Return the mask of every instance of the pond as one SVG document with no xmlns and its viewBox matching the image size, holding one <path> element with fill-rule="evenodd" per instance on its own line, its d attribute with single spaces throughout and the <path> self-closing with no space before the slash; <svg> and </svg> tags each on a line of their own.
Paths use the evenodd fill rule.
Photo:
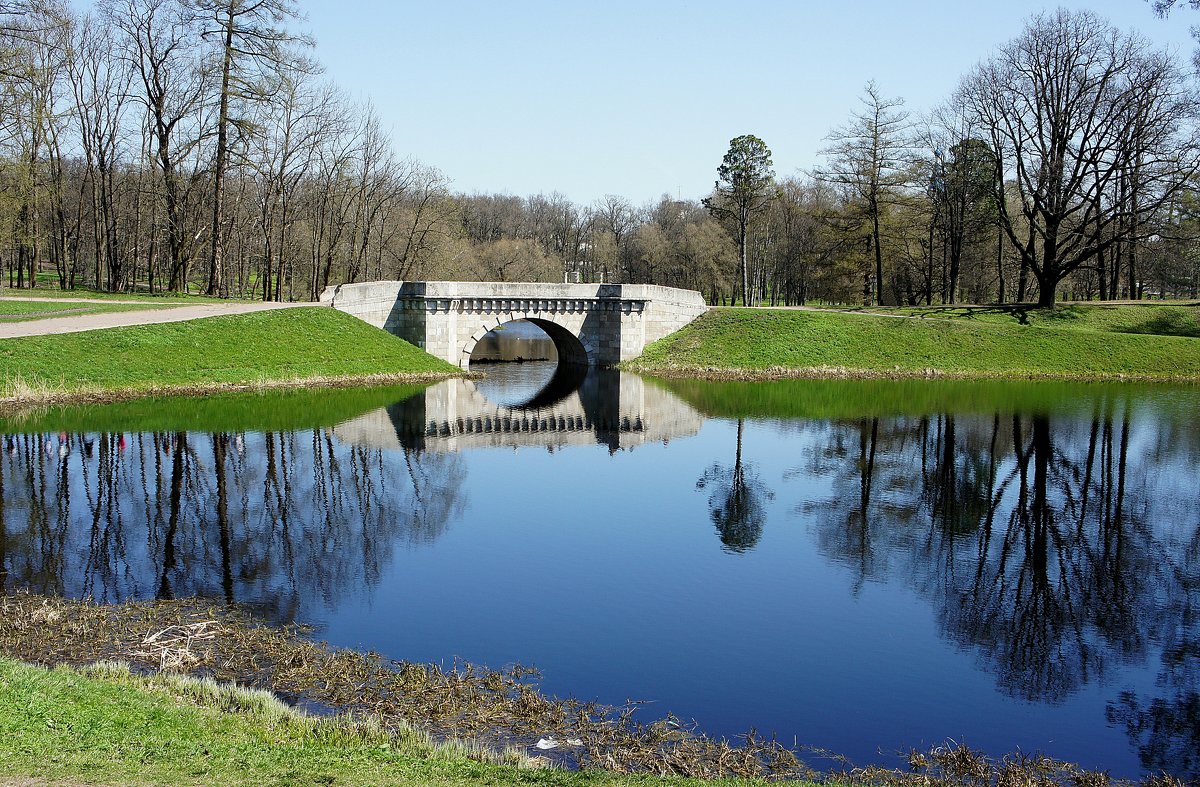
<svg viewBox="0 0 1200 787">
<path fill-rule="evenodd" d="M 613 703 L 642 699 L 647 720 L 672 713 L 720 736 L 757 731 L 846 756 L 856 764 L 903 765 L 907 751 L 954 740 L 991 753 L 1038 752 L 1130 778 L 1159 771 L 1200 779 L 1200 388 L 1190 387 L 1012 382 L 796 381 L 730 384 L 654 380 L 536 363 L 494 365 L 487 379 L 411 387 L 268 393 L 43 410 L 4 422 L 0 466 L 0 592 L 18 589 L 108 601 L 196 595 L 251 605 L 273 621 L 306 621 L 333 645 L 379 651 L 397 659 L 538 666 L 544 691 Z"/>
</svg>

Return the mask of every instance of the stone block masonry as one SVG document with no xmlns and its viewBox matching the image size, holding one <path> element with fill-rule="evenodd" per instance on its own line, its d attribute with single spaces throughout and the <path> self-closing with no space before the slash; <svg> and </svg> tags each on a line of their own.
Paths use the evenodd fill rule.
<svg viewBox="0 0 1200 787">
<path fill-rule="evenodd" d="M 488 332 L 510 321 L 525 319 L 541 327 L 555 343 L 561 361 L 607 367 L 639 356 L 647 345 L 682 328 L 707 310 L 699 292 L 651 285 L 446 282 L 406 282 L 392 281 L 342 285 L 327 288 L 320 298 L 321 302 L 382 328 L 465 370 L 476 344 Z"/>
</svg>

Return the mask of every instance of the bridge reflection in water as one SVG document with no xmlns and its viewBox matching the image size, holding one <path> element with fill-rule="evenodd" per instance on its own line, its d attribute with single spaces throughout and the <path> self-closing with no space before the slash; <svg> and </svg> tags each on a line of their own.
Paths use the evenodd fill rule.
<svg viewBox="0 0 1200 787">
<path fill-rule="evenodd" d="M 513 400 L 503 367 L 489 367 L 490 374 L 501 379 L 477 381 L 455 379 L 434 385 L 410 399 L 361 415 L 334 428 L 334 434 L 342 443 L 371 448 L 450 452 L 489 447 L 537 447 L 554 450 L 570 446 L 605 445 L 611 452 L 698 434 L 705 418 L 673 395 L 636 376 L 600 368 L 549 364 L 542 365 L 544 384 L 540 389 L 521 393 Z M 527 379 L 534 364 L 521 364 L 521 376 Z"/>
</svg>

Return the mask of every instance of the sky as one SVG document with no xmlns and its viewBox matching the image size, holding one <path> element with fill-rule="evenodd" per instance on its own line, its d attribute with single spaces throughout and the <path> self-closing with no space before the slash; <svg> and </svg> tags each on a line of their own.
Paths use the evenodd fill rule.
<svg viewBox="0 0 1200 787">
<path fill-rule="evenodd" d="M 949 96 L 963 75 L 1000 45 L 1017 36 L 1032 15 L 1059 7 L 1092 9 L 1122 30 L 1134 30 L 1187 61 L 1193 48 L 1188 26 L 1200 23 L 1200 13 L 1183 7 L 1162 21 L 1144 0 L 1101 0 L 1048 4 L 1026 0 L 865 0 L 817 3 L 776 0 L 560 0 L 552 2 L 521 0 L 300 0 L 326 73 L 356 100 L 372 102 L 392 135 L 397 154 L 440 169 L 456 192 L 526 195 L 558 192 L 583 205 L 611 193 L 642 205 L 663 196 L 698 198 L 711 191 L 720 161 L 733 137 L 754 133 L 770 146 L 778 176 L 797 175 L 817 165 L 828 134 L 857 111 L 865 83 L 875 80 L 883 96 L 904 98 L 906 109 L 918 118 Z"/>
</svg>

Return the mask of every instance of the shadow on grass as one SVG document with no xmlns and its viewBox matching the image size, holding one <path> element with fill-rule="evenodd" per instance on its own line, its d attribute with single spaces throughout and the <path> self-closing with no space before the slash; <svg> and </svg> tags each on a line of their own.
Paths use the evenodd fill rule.
<svg viewBox="0 0 1200 787">
<path fill-rule="evenodd" d="M 856 307 L 847 311 L 869 314 L 892 313 L 916 319 L 937 319 L 963 321 L 973 321 L 997 315 L 1010 318 L 1019 325 L 1029 325 L 1029 314 L 1039 309 L 1034 304 L 1020 304 L 940 305 L 881 309 L 877 307 Z M 982 319 L 991 324 L 999 324 L 995 319 Z"/>
<path fill-rule="evenodd" d="M 931 306 L 887 308 L 873 307 L 857 307 L 845 310 L 865 314 L 889 314 L 917 319 L 936 319 L 995 324 L 1004 324 L 1011 320 L 1014 324 L 1029 326 L 1032 320 L 1047 327 L 1088 329 L 1103 332 L 1200 338 L 1200 301 L 1177 304 L 1094 302 L 1090 303 L 1068 303 L 1049 308 L 1040 307 L 1034 304 L 935 305 Z M 1129 315 L 1128 310 L 1109 323 L 1092 319 L 1101 311 L 1132 307 L 1140 307 L 1149 313 L 1145 318 Z"/>
<path fill-rule="evenodd" d="M 1176 336 L 1194 338 L 1200 338 L 1200 319 L 1194 316 L 1179 312 L 1171 312 L 1158 315 L 1133 325 L 1121 326 L 1113 329 L 1117 332 L 1124 333 Z"/>
</svg>

